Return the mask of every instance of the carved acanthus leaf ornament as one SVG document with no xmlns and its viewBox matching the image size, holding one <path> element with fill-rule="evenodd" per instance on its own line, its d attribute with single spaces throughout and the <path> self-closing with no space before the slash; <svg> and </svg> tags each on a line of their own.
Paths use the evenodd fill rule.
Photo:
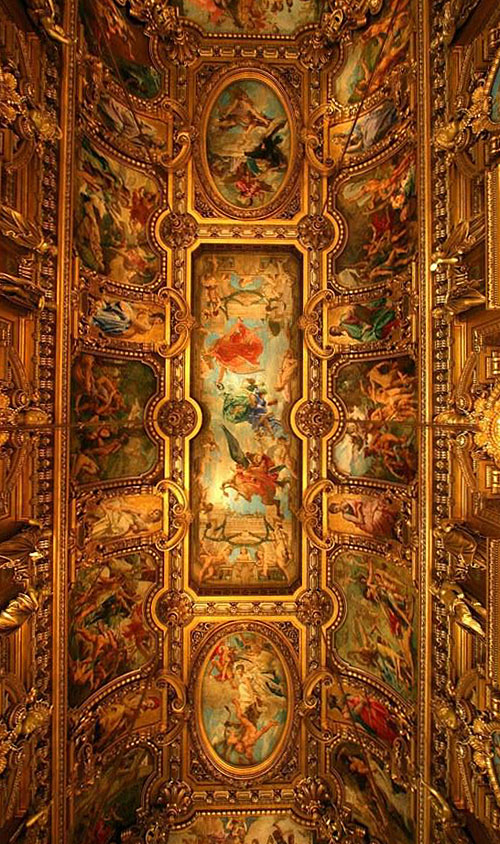
<svg viewBox="0 0 500 844">
<path fill-rule="evenodd" d="M 131 0 L 131 13 L 140 19 L 147 22 L 146 33 L 159 35 L 164 43 L 168 59 L 178 65 L 187 67 L 196 61 L 199 51 L 199 39 L 195 30 L 190 26 L 186 20 L 180 17 L 178 8 L 167 4 L 166 0 Z"/>
<path fill-rule="evenodd" d="M 477 141 L 479 137 L 486 133 L 490 125 L 489 115 L 490 107 L 490 98 L 487 91 L 485 78 L 480 78 L 472 92 L 468 104 L 458 100 L 456 107 L 456 112 L 451 119 L 437 127 L 434 136 L 434 143 L 436 147 L 449 153 L 450 161 L 459 153 L 467 150 Z"/>
<path fill-rule="evenodd" d="M 307 34 L 302 41 L 300 53 L 300 60 L 305 67 L 310 69 L 319 70 L 331 60 L 335 46 L 342 42 L 348 43 L 352 38 L 353 31 L 362 27 L 367 23 L 369 14 L 377 14 L 382 6 L 382 0 L 356 0 L 352 3 L 347 0 L 330 0 L 323 13 L 319 24 L 312 34 Z"/>
</svg>

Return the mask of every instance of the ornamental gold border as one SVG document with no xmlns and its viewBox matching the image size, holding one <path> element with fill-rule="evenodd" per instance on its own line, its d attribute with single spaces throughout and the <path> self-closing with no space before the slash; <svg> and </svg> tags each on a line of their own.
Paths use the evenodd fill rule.
<svg viewBox="0 0 500 844">
<path fill-rule="evenodd" d="M 197 601 L 211 600 L 228 601 L 240 596 L 247 600 L 261 600 L 265 597 L 284 602 L 300 592 L 307 582 L 307 566 L 308 552 L 306 535 L 296 515 L 297 545 L 299 562 L 295 579 L 289 584 L 249 585 L 232 592 L 222 585 L 203 588 L 193 580 L 191 569 L 192 544 L 192 531 L 188 532 L 184 549 L 184 579 L 185 591 Z M 239 240 L 209 241 L 199 238 L 186 254 L 186 303 L 191 314 L 193 309 L 196 261 L 204 255 L 247 251 L 255 254 L 287 252 L 296 262 L 298 271 L 299 299 L 299 311 L 302 315 L 308 295 L 309 283 L 307 256 L 297 242 L 272 241 L 268 239 L 249 241 L 243 238 Z M 297 427 L 295 420 L 297 409 L 308 400 L 307 376 L 309 355 L 307 348 L 303 345 L 298 378 L 298 389 L 300 393 L 289 409 L 289 419 L 290 435 L 297 440 L 298 462 L 297 497 L 301 506 L 307 484 L 308 472 L 308 441 Z M 203 415 L 198 396 L 192 394 L 191 368 L 192 364 L 192 347 L 190 342 L 185 353 L 184 397 L 197 410 L 197 428 L 185 439 L 185 451 L 184 482 L 188 497 L 191 503 L 192 473 L 190 462 L 193 438 L 203 427 Z M 297 345 L 302 345 L 301 334 L 297 325 Z"/>
<path fill-rule="evenodd" d="M 189 724 L 192 742 L 216 779 L 224 778 L 224 782 L 240 784 L 266 780 L 266 776 L 274 767 L 273 780 L 279 772 L 281 762 L 286 762 L 296 742 L 299 725 L 297 714 L 301 688 L 297 663 L 289 642 L 277 628 L 269 623 L 242 618 L 239 621 L 219 624 L 207 633 L 192 660 L 188 690 L 188 699 L 193 708 L 194 718 Z M 216 643 L 230 635 L 239 633 L 243 631 L 253 632 L 271 642 L 285 672 L 288 698 L 287 717 L 282 736 L 273 752 L 265 761 L 247 769 L 230 765 L 221 760 L 210 748 L 203 724 L 202 703 L 202 685 L 204 678 L 204 672 L 210 655 Z"/>
<path fill-rule="evenodd" d="M 273 68 L 274 74 L 268 69 L 249 64 L 235 69 L 231 66 L 222 74 L 215 72 L 205 86 L 195 113 L 195 125 L 199 126 L 196 140 L 193 161 L 197 177 L 193 182 L 192 189 L 197 185 L 202 193 L 213 207 L 215 216 L 222 214 L 233 219 L 246 220 L 257 220 L 279 215 L 284 209 L 296 190 L 302 156 L 300 146 L 300 139 L 302 120 L 299 107 L 280 76 L 277 68 Z M 283 183 L 273 198 L 266 204 L 258 208 L 239 208 L 223 198 L 216 186 L 208 163 L 207 150 L 207 133 L 208 123 L 215 103 L 219 95 L 233 82 L 249 80 L 260 82 L 274 93 L 285 110 L 290 132 L 291 147 L 287 173 Z M 196 198 L 192 206 L 196 208 Z"/>
</svg>

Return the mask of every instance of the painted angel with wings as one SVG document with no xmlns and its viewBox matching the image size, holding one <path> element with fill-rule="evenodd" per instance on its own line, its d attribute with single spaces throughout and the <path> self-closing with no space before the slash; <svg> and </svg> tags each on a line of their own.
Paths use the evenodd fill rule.
<svg viewBox="0 0 500 844">
<path fill-rule="evenodd" d="M 266 506 L 275 506 L 278 517 L 282 516 L 279 498 L 277 496 L 278 488 L 283 488 L 288 481 L 279 479 L 280 472 L 286 468 L 284 464 L 274 465 L 272 458 L 264 452 L 244 452 L 235 436 L 223 424 L 222 429 L 225 435 L 230 456 L 236 465 L 235 473 L 232 478 L 221 485 L 225 495 L 227 495 L 227 489 L 233 489 L 236 493 L 247 501 L 251 501 L 253 495 L 258 495 Z"/>
</svg>

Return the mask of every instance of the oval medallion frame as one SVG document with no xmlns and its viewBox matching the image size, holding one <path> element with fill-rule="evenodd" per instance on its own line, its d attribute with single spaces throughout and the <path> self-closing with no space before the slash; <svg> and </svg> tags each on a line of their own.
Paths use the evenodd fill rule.
<svg viewBox="0 0 500 844">
<path fill-rule="evenodd" d="M 196 115 L 196 123 L 199 128 L 196 142 L 194 159 L 197 177 L 197 186 L 213 208 L 213 216 L 226 216 L 237 219 L 264 219 L 274 214 L 278 215 L 290 199 L 297 189 L 297 179 L 300 167 L 299 143 L 300 131 L 302 125 L 301 112 L 292 95 L 285 87 L 280 79 L 267 71 L 248 66 L 229 71 L 221 77 L 216 72 L 201 93 Z M 247 207 L 235 205 L 223 196 L 217 187 L 209 165 L 207 152 L 208 140 L 208 126 L 216 101 L 229 86 L 236 82 L 245 83 L 245 81 L 257 82 L 268 88 L 275 96 L 284 110 L 290 131 L 290 151 L 287 171 L 282 183 L 270 200 L 259 207 Z"/>
<path fill-rule="evenodd" d="M 294 741 L 298 728 L 298 719 L 295 711 L 300 699 L 300 682 L 295 656 L 289 643 L 283 635 L 265 623 L 242 620 L 219 626 L 208 634 L 194 657 L 189 688 L 189 702 L 194 708 L 195 717 L 190 724 L 190 730 L 194 746 L 216 778 L 242 785 L 246 781 L 263 780 L 271 770 L 274 780 L 279 772 L 281 763 L 285 763 L 293 752 L 296 745 Z M 203 683 L 209 659 L 217 645 L 232 635 L 250 632 L 260 636 L 271 644 L 273 652 L 281 664 L 286 682 L 288 699 L 286 720 L 282 733 L 275 747 L 266 759 L 248 767 L 235 765 L 224 761 L 211 747 L 203 721 L 202 706 Z"/>
</svg>

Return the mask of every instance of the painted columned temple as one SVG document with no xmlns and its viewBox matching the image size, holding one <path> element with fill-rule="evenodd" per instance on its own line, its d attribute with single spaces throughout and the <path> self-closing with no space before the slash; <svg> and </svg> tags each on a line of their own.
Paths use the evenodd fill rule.
<svg viewBox="0 0 500 844">
<path fill-rule="evenodd" d="M 0 0 L 0 844 L 493 844 L 500 841 L 500 5 L 498 0 Z"/>
</svg>

